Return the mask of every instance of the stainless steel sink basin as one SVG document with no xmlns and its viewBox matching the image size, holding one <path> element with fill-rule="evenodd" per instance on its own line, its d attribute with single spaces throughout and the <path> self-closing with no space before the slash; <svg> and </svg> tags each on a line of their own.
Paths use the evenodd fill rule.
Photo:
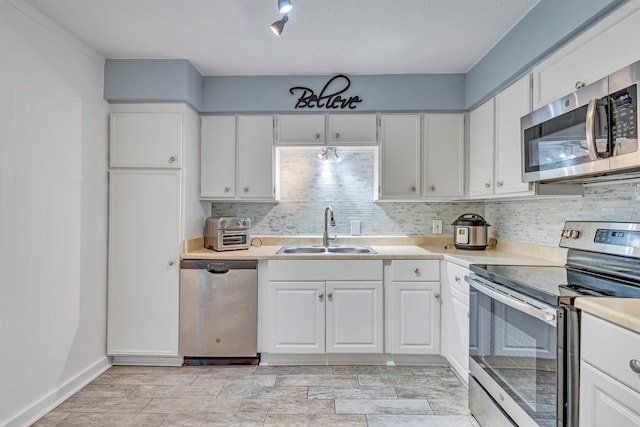
<svg viewBox="0 0 640 427">
<path fill-rule="evenodd" d="M 277 251 L 277 254 L 321 254 L 325 253 L 330 254 L 376 254 L 377 252 L 368 246 L 332 246 L 328 247 L 318 246 L 284 246 Z"/>
</svg>

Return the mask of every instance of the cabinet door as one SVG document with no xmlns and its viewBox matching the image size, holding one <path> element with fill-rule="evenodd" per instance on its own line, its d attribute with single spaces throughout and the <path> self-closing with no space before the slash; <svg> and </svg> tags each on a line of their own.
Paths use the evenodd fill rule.
<svg viewBox="0 0 640 427">
<path fill-rule="evenodd" d="M 520 119 L 531 111 L 530 106 L 531 93 L 530 76 L 527 75 L 496 96 L 495 101 L 496 123 L 495 148 L 495 194 L 524 193 L 529 191 L 530 184 L 522 181 L 522 149 Z"/>
<path fill-rule="evenodd" d="M 328 116 L 328 133 L 326 139 L 328 143 L 336 145 L 341 144 L 374 144 L 377 142 L 376 121 L 376 115 L 372 114 L 365 115 L 353 114 L 344 114 L 342 115 L 332 115 Z"/>
<path fill-rule="evenodd" d="M 382 115 L 381 120 L 381 182 L 380 197 L 387 199 L 417 199 L 420 195 L 420 148 L 421 132 L 420 115 Z"/>
<path fill-rule="evenodd" d="M 268 290 L 269 306 L 269 353 L 325 353 L 325 287 L 324 282 L 276 282 L 270 281 Z"/>
<path fill-rule="evenodd" d="M 580 365 L 580 393 L 579 418 L 581 427 L 620 426 L 640 426 L 640 394 L 589 364 L 583 361 Z"/>
<path fill-rule="evenodd" d="M 236 119 L 232 116 L 202 116 L 201 149 L 201 198 L 223 199 L 235 197 L 236 191 L 235 179 L 236 171 Z"/>
<path fill-rule="evenodd" d="M 324 144 L 324 115 L 279 115 L 277 118 L 277 136 L 276 140 L 279 145 L 320 145 Z"/>
<path fill-rule="evenodd" d="M 238 137 L 239 197 L 247 199 L 274 199 L 273 156 L 274 151 L 273 144 L 273 118 L 269 116 L 238 116 Z"/>
<path fill-rule="evenodd" d="M 440 354 L 440 282 L 392 282 L 392 353 L 397 354 Z"/>
<path fill-rule="evenodd" d="M 181 168 L 181 160 L 183 119 L 181 114 L 171 113 L 112 113 L 110 117 L 110 167 L 129 167 L 142 168 L 146 167 L 163 168 Z"/>
<path fill-rule="evenodd" d="M 428 114 L 424 116 L 423 131 L 423 153 L 424 197 L 458 197 L 464 195 L 464 114 Z"/>
<path fill-rule="evenodd" d="M 445 355 L 450 364 L 465 384 L 468 380 L 469 340 L 469 296 L 455 288 L 450 288 L 448 301 L 449 303 L 446 329 L 443 331 L 448 337 L 448 353 Z"/>
<path fill-rule="evenodd" d="M 169 170 L 142 171 L 138 170 L 115 170 L 110 172 L 109 215 L 109 244 L 108 341 L 108 355 L 149 355 L 178 356 L 179 263 L 181 246 L 180 225 L 180 172 Z"/>
<path fill-rule="evenodd" d="M 361 282 L 326 282 L 327 297 L 326 306 L 326 353 L 383 353 L 383 286 L 381 281 Z"/>
<path fill-rule="evenodd" d="M 494 145 L 494 98 L 470 112 L 469 165 L 469 193 L 471 197 L 493 195 Z"/>
</svg>

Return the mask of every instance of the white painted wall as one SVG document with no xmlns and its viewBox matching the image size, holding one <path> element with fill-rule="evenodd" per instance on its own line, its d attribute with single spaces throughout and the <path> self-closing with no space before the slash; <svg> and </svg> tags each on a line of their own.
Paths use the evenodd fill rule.
<svg viewBox="0 0 640 427">
<path fill-rule="evenodd" d="M 107 104 L 102 98 L 104 60 L 29 6 L 22 0 L 0 0 L 0 425 L 26 425 L 51 408 L 79 386 L 109 366 L 105 356 L 106 326 L 107 172 Z"/>
</svg>

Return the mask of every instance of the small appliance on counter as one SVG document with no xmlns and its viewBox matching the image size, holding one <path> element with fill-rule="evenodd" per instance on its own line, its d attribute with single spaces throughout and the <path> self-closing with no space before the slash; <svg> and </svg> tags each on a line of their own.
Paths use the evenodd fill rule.
<svg viewBox="0 0 640 427">
<path fill-rule="evenodd" d="M 454 227 L 454 244 L 457 249 L 480 250 L 484 250 L 488 245 L 487 231 L 490 224 L 487 223 L 483 217 L 477 214 L 469 213 L 465 213 L 457 218 L 452 224 Z"/>
<path fill-rule="evenodd" d="M 250 245 L 250 234 L 251 222 L 249 218 L 245 217 L 210 217 L 206 219 L 204 234 L 204 244 L 207 249 L 212 249 L 216 251 L 221 251 L 243 249 L 249 249 Z"/>
</svg>

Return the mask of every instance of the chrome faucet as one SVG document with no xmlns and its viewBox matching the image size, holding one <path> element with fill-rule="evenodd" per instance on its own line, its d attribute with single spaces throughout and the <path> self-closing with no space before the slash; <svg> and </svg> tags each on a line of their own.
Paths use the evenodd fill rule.
<svg viewBox="0 0 640 427">
<path fill-rule="evenodd" d="M 334 237 L 329 237 L 328 232 L 328 226 L 330 221 L 330 225 L 335 227 L 336 225 L 334 220 L 334 216 L 333 211 L 331 206 L 326 206 L 324 213 L 324 224 L 323 241 L 322 245 L 325 247 L 329 247 L 329 241 L 333 241 L 338 237 L 335 234 Z M 328 215 L 330 214 L 330 220 L 328 216 Z"/>
</svg>

